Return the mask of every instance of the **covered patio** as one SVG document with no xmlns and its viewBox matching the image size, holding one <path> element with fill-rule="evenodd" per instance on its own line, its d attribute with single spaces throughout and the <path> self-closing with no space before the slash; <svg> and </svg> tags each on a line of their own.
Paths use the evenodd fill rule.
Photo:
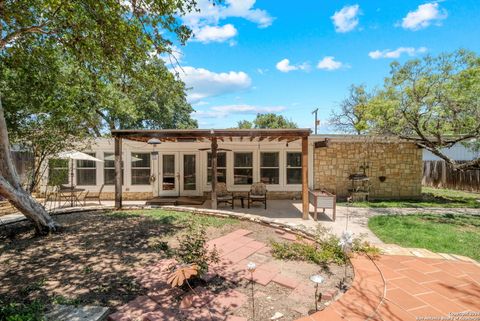
<svg viewBox="0 0 480 321">
<path fill-rule="evenodd" d="M 115 130 L 111 132 L 114 138 L 115 156 L 115 208 L 122 208 L 122 144 L 123 140 L 128 140 L 153 144 L 151 143 L 174 142 L 193 143 L 200 142 L 209 144 L 209 148 L 211 155 L 211 159 L 209 165 L 211 169 L 211 191 L 209 204 L 212 209 L 216 209 L 217 203 L 218 166 L 217 159 L 218 151 L 222 149 L 222 144 L 235 141 L 238 142 L 253 143 L 270 142 L 279 142 L 287 144 L 301 140 L 301 180 L 302 218 L 306 220 L 309 215 L 308 190 L 308 138 L 311 129 L 199 129 L 185 130 L 176 129 L 172 130 Z"/>
</svg>

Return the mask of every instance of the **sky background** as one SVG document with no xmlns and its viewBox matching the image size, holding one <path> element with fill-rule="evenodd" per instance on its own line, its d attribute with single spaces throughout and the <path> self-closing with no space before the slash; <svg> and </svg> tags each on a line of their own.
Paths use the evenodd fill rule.
<svg viewBox="0 0 480 321">
<path fill-rule="evenodd" d="M 207 1 L 199 1 L 200 13 L 190 14 L 182 19 L 193 31 L 195 35 L 185 46 L 177 46 L 175 50 L 179 65 L 173 66 L 189 89 L 188 94 L 189 100 L 196 111 L 192 116 L 199 121 L 199 128 L 234 128 L 239 120 L 253 120 L 258 112 L 276 112 L 296 122 L 300 127 L 313 128 L 314 122 L 313 110 L 319 107 L 320 133 L 330 133 L 334 130 L 328 126 L 328 119 L 332 111 L 347 94 L 350 84 L 364 84 L 371 88 L 381 86 L 390 69 L 389 64 L 395 60 L 401 62 L 428 54 L 434 55 L 462 48 L 480 52 L 480 0 L 417 1 L 411 0 L 354 1 L 310 0 L 293 2 L 265 0 L 226 0 L 222 5 L 213 6 Z"/>
</svg>

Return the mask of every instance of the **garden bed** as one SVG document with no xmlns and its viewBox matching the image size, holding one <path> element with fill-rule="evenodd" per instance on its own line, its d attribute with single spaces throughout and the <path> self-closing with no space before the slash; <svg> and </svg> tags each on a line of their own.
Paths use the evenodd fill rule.
<svg viewBox="0 0 480 321">
<path fill-rule="evenodd" d="M 138 281 L 137 271 L 154 266 L 166 258 L 166 246 L 174 248 L 178 245 L 177 236 L 181 234 L 189 220 L 205 225 L 209 239 L 217 239 L 239 229 L 250 231 L 248 237 L 258 243 L 283 242 L 295 242 L 290 234 L 282 235 L 272 228 L 251 222 L 232 219 L 158 210 L 105 213 L 80 213 L 58 216 L 57 220 L 66 227 L 63 233 L 41 238 L 34 237 L 31 231 L 20 232 L 14 236 L 10 233 L 9 237 L 2 236 L 0 248 L 0 279 L 2 283 L 0 295 L 5 300 L 20 302 L 39 302 L 46 307 L 53 303 L 70 304 L 90 304 L 106 306 L 116 309 L 134 299 L 148 294 L 148 289 Z M 237 264 L 243 265 L 249 259 L 260 265 L 268 263 L 277 268 L 280 274 L 300 283 L 305 287 L 293 293 L 295 289 L 270 281 L 266 286 L 255 283 L 256 320 L 269 320 L 277 311 L 284 315 L 283 320 L 292 320 L 306 314 L 314 308 L 314 288 L 308 277 L 316 273 L 326 276 L 326 282 L 320 286 L 323 293 L 337 294 L 337 287 L 347 271 L 347 283 L 351 282 L 353 272 L 350 265 L 344 266 L 333 263 L 316 264 L 311 262 L 282 260 L 276 259 L 265 248 L 259 253 L 255 253 Z M 219 275 L 199 287 L 217 291 L 221 288 L 237 291 L 245 296 L 246 302 L 235 310 L 235 315 L 251 318 L 251 292 L 249 277 L 230 280 Z M 326 301 L 326 297 L 320 304 L 320 309 Z M 177 304 L 181 302 L 183 296 L 179 296 Z"/>
</svg>

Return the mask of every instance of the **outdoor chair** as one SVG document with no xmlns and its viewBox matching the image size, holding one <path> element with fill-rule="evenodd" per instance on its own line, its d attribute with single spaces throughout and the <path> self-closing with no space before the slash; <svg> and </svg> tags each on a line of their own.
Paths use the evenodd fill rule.
<svg viewBox="0 0 480 321">
<path fill-rule="evenodd" d="M 82 191 L 76 195 L 76 199 L 80 205 L 85 206 L 86 204 L 86 198 L 89 193 L 89 191 Z"/>
<path fill-rule="evenodd" d="M 264 203 L 264 206 L 266 210 L 267 208 L 267 189 L 265 184 L 261 182 L 257 182 L 252 185 L 248 194 L 248 208 L 250 208 L 250 206 L 253 202 L 257 202 Z"/>
<path fill-rule="evenodd" d="M 229 192 L 227 189 L 226 184 L 222 182 L 218 182 L 216 187 L 217 201 L 217 205 L 221 203 L 231 204 L 232 205 L 232 209 L 234 209 L 234 198 L 233 193 Z"/>
<path fill-rule="evenodd" d="M 103 191 L 104 185 L 101 185 L 100 189 L 98 192 L 94 192 L 94 193 L 89 192 L 83 197 L 83 201 L 85 205 L 88 200 L 98 201 L 101 206 L 101 199 L 100 199 L 102 191 Z"/>
</svg>

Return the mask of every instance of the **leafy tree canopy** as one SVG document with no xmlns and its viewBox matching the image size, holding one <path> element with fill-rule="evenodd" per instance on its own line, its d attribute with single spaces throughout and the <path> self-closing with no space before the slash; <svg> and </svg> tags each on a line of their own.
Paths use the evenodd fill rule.
<svg viewBox="0 0 480 321">
<path fill-rule="evenodd" d="M 443 153 L 441 149 L 450 147 L 457 143 L 476 141 L 480 140 L 480 72 L 480 58 L 474 53 L 463 49 L 449 54 L 442 54 L 436 57 L 428 56 L 422 59 L 411 60 L 402 65 L 398 63 L 392 63 L 390 75 L 385 81 L 384 88 L 374 97 L 369 105 L 368 117 L 372 128 L 378 133 L 395 135 L 401 138 L 416 142 L 420 146 L 430 151 L 451 164 L 457 169 L 471 169 L 480 167 L 480 158 L 475 160 L 463 163 L 458 163 Z"/>
<path fill-rule="evenodd" d="M 268 113 L 264 114 L 257 114 L 256 118 L 252 122 L 245 120 L 238 122 L 237 127 L 242 128 L 248 129 L 253 128 L 259 129 L 266 128 L 276 129 L 287 128 L 298 128 L 297 124 L 292 121 L 288 120 L 284 117 L 282 115 L 278 115 L 273 113 Z"/>
</svg>

